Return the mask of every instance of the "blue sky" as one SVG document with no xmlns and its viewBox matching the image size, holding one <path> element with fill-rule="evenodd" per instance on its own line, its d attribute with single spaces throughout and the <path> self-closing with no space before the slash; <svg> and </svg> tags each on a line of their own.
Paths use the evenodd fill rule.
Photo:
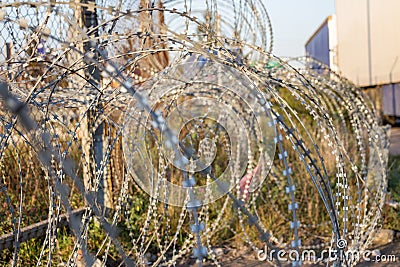
<svg viewBox="0 0 400 267">
<path fill-rule="evenodd" d="M 265 0 L 265 5 L 269 13 L 271 19 L 274 32 L 274 45 L 273 54 L 280 56 L 300 56 L 305 54 L 305 50 L 304 47 L 305 43 L 324 20 L 327 17 L 335 12 L 335 0 Z"/>
</svg>

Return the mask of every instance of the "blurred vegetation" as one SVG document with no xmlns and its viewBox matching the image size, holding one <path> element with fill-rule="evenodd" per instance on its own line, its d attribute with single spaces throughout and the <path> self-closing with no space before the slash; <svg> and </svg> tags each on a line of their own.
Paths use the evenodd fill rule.
<svg viewBox="0 0 400 267">
<path fill-rule="evenodd" d="M 388 166 L 388 190 L 389 194 L 388 196 L 388 200 L 400 203 L 400 156 L 390 156 Z M 398 204 L 397 208 L 386 205 L 383 212 L 384 216 L 384 223 L 383 227 L 386 228 L 395 230 L 400 232 L 400 208 Z"/>
<path fill-rule="evenodd" d="M 24 192 L 21 228 L 46 219 L 48 214 L 50 188 L 53 188 L 52 181 L 47 176 L 31 147 L 24 142 L 18 143 L 6 149 L 0 164 L 1 181 L 7 188 L 6 192 L 15 211 L 16 218 L 12 218 L 9 205 L 3 192 L 0 196 L 0 235 L 13 232 L 13 220 L 18 219 L 18 208 L 21 186 Z M 299 204 L 299 210 L 302 226 L 299 230 L 299 234 L 305 245 L 329 241 L 331 229 L 323 204 L 303 163 L 298 159 L 298 155 L 291 149 L 289 151 L 290 167 L 294 170 L 292 179 L 296 185 L 296 200 Z M 285 191 L 286 179 L 281 173 L 273 169 L 263 185 L 255 202 L 260 219 L 267 229 L 272 229 L 276 238 L 289 241 L 293 234 L 287 227 L 291 218 L 286 206 L 291 202 Z M 135 241 L 140 246 L 141 230 L 145 222 L 150 203 L 149 197 L 138 187 L 130 183 L 126 205 L 122 209 L 122 213 L 116 223 L 119 230 L 119 238 L 126 251 L 135 251 Z M 247 237 L 243 233 L 244 228 L 251 240 L 258 240 L 256 231 L 242 221 L 247 219 L 239 216 L 230 202 L 223 215 L 223 221 L 211 238 L 212 245 L 226 245 L 239 248 Z M 334 182 L 336 178 L 335 159 L 331 154 L 327 143 L 322 139 L 322 135 L 318 126 L 304 106 L 299 105 L 287 89 L 282 88 L 279 94 L 288 101 L 288 106 L 294 107 L 299 117 L 319 146 L 320 152 L 325 159 L 329 178 Z M 156 228 L 152 222 L 149 226 L 149 235 L 158 235 L 161 243 L 170 240 L 179 222 L 181 208 L 168 206 L 161 203 L 156 205 L 158 217 L 151 220 L 165 223 L 168 219 L 169 226 L 160 225 Z M 74 246 L 75 240 L 68 228 L 59 228 L 57 242 L 52 264 L 56 264 L 67 261 Z M 97 257 L 101 259 L 108 248 L 107 235 L 93 219 L 89 225 L 88 249 L 94 253 L 98 253 Z M 19 265 L 24 266 L 35 265 L 42 250 L 44 237 L 21 243 Z M 400 202 L 400 157 L 389 157 L 388 172 L 390 199 Z M 383 212 L 383 227 L 400 231 L 399 210 L 385 205 Z M 204 207 L 201 212 L 208 214 L 208 227 L 218 217 L 226 199 L 221 199 Z M 67 177 L 66 182 L 71 189 L 69 199 L 75 209 L 84 206 L 82 197 L 72 182 Z M 121 148 L 119 139 L 111 156 L 119 159 L 112 162 L 119 171 L 114 177 L 124 172 Z M 176 246 L 181 247 L 190 233 L 188 226 L 191 219 L 189 214 L 185 216 L 182 230 L 177 237 Z M 344 141 L 355 162 L 359 161 L 359 157 L 353 136 L 340 136 Z M 227 152 L 217 146 L 217 154 L 224 154 L 214 160 L 216 177 L 222 170 L 216 166 L 225 166 Z M 0 252 L 0 266 L 8 266 L 12 260 L 14 249 L 7 249 Z M 81 151 L 79 140 L 69 148 L 69 155 L 77 162 L 81 162 Z M 306 144 L 312 149 L 311 141 L 302 125 L 295 125 Z M 108 253 L 109 260 L 120 261 L 119 256 L 111 243 Z M 121 175 L 119 183 L 113 183 L 114 198 L 118 197 L 121 187 Z M 282 171 L 283 165 L 276 152 L 274 162 Z M 341 118 L 333 116 L 333 120 L 341 127 Z M 82 166 L 78 165 L 77 175 L 82 178 Z M 289 140 L 283 139 L 286 147 L 292 146 Z M 68 140 L 58 140 L 65 148 Z M 202 137 L 200 133 L 192 138 L 199 141 Z M 172 171 L 172 176 L 182 175 L 177 171 Z M 158 248 L 154 247 L 149 249 L 156 254 Z M 152 154 L 157 155 L 157 150 L 149 150 Z M 179 177 L 169 177 L 176 180 L 183 179 Z M 286 122 L 289 117 L 282 113 Z M 280 129 L 282 135 L 286 134 Z M 348 170 L 351 166 L 345 166 Z M 260 245 L 259 240 L 255 244 Z M 349 179 L 355 178 L 350 175 Z"/>
</svg>

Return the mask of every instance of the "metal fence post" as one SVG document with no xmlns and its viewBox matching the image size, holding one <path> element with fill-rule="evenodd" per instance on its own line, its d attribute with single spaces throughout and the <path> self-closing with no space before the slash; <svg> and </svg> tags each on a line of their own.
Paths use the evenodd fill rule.
<svg viewBox="0 0 400 267">
<path fill-rule="evenodd" d="M 101 114 L 102 106 L 99 99 L 97 99 L 97 103 L 89 108 L 86 116 L 87 120 L 84 127 L 88 127 L 88 136 L 86 136 L 92 140 L 86 143 L 86 154 L 88 168 L 86 177 L 84 177 L 85 183 L 89 190 L 93 190 L 93 183 L 95 178 L 99 176 L 99 183 L 97 193 L 97 202 L 102 208 L 111 207 L 111 200 L 106 192 L 107 187 L 107 180 L 103 179 L 105 178 L 104 171 L 101 170 L 103 158 L 103 148 L 104 150 L 103 141 L 104 125 L 102 121 L 96 128 L 98 118 Z M 98 21 L 96 8 L 84 7 L 81 9 L 82 15 L 82 25 L 88 29 L 90 40 L 85 42 L 83 48 L 86 53 L 92 51 L 94 54 L 95 59 L 97 59 L 98 55 L 95 51 L 95 40 L 98 36 L 98 29 L 97 31 Z M 93 65 L 89 65 L 85 74 L 91 84 L 99 88 L 101 84 L 101 78 L 99 69 Z M 95 0 L 84 0 L 83 2 L 88 4 L 93 7 L 96 5 Z M 94 158 L 94 164 L 91 163 Z"/>
</svg>

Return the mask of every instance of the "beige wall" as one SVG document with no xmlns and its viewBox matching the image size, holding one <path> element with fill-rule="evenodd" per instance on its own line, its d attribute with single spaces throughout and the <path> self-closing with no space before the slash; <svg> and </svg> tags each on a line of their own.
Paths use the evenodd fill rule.
<svg viewBox="0 0 400 267">
<path fill-rule="evenodd" d="M 398 56 L 397 64 L 393 70 L 393 82 L 400 82 L 400 0 L 369 0 L 370 4 L 370 32 L 371 64 L 369 63 L 368 40 L 368 31 L 367 0 L 336 0 L 337 32 L 338 36 L 337 55 L 337 60 L 338 66 L 344 76 L 361 86 L 390 83 L 389 73 Z M 371 66 L 371 78 L 370 75 L 370 64 Z"/>
</svg>

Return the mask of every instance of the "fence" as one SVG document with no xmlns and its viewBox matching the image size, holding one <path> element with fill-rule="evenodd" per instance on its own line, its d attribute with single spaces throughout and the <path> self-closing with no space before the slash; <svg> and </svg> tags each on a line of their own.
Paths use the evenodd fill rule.
<svg viewBox="0 0 400 267">
<path fill-rule="evenodd" d="M 104 265 L 110 256 L 128 265 L 172 266 L 191 253 L 200 265 L 206 261 L 221 266 L 221 259 L 214 250 L 217 240 L 234 236 L 237 240 L 256 252 L 264 248 L 302 250 L 308 247 L 365 250 L 378 226 L 386 191 L 387 133 L 380 127 L 374 107 L 358 88 L 322 65 L 317 72 L 305 66 L 320 64 L 303 58 L 284 61 L 271 55 L 272 38 L 267 11 L 261 1 L 205 1 L 201 6 L 191 1 L 93 1 L 3 2 L 0 17 L 1 41 L 6 49 L 2 54 L 1 87 L 2 102 L 0 151 L 3 199 L 1 233 L 7 235 L 0 244 L 13 241 L 14 249 L 5 253 L 5 262 L 14 265 L 26 262 L 21 253 L 21 245 L 31 224 L 46 218 L 48 222 L 30 228 L 46 230 L 36 264 L 76 264 L 81 257 L 88 266 L 100 258 Z M 66 249 L 59 248 L 62 237 L 58 230 L 67 217 L 73 246 Z M 335 261 L 340 265 L 355 265 L 338 257 Z M 74 209 L 85 208 L 82 218 L 74 213 Z M 38 210 L 45 211 L 44 218 L 37 218 Z M 294 261 L 293 266 L 301 265 L 301 261 Z M 106 208 L 113 208 L 106 217 Z M 281 265 L 276 257 L 274 264 Z"/>
</svg>

